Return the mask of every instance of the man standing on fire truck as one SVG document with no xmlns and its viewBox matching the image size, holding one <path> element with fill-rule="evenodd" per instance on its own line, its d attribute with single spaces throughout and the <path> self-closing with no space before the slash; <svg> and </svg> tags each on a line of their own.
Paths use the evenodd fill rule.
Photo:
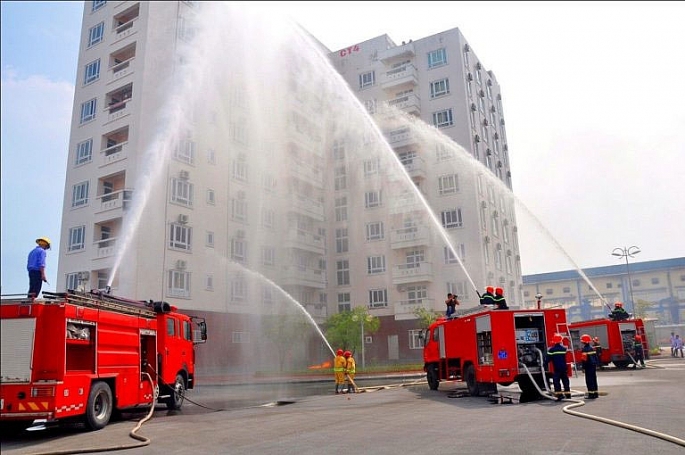
<svg viewBox="0 0 685 455">
<path fill-rule="evenodd" d="M 29 283 L 28 298 L 33 299 L 37 298 L 41 291 L 42 283 L 48 281 L 45 274 L 46 260 L 46 251 L 44 250 L 50 249 L 50 240 L 46 237 L 41 237 L 35 240 L 37 245 L 28 255 L 27 268 L 29 279 Z"/>
<path fill-rule="evenodd" d="M 551 362 L 553 367 L 553 384 L 556 401 L 560 401 L 564 398 L 571 399 L 570 386 L 570 381 L 568 375 L 568 369 L 566 360 L 567 348 L 562 344 L 563 338 L 561 334 L 555 334 L 552 340 L 554 344 L 548 349 L 546 363 Z M 563 383 L 563 393 L 561 389 Z"/>
<path fill-rule="evenodd" d="M 583 344 L 582 351 L 582 365 L 585 377 L 585 381 L 588 392 L 587 399 L 595 399 L 599 397 L 598 392 L 597 375 L 596 370 L 599 362 L 595 348 L 591 345 L 592 341 L 591 335 L 586 334 L 581 335 L 581 341 Z"/>
</svg>

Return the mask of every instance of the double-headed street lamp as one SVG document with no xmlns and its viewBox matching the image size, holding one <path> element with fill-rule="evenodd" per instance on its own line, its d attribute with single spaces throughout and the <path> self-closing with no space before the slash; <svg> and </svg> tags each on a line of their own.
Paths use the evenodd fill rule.
<svg viewBox="0 0 685 455">
<path fill-rule="evenodd" d="M 630 298 L 633 312 L 633 315 L 635 312 L 635 305 L 633 297 L 632 282 L 630 274 L 628 258 L 634 258 L 635 255 L 642 251 L 636 246 L 632 246 L 628 247 L 620 248 L 615 248 L 611 254 L 618 257 L 625 258 L 629 287 Z"/>
</svg>

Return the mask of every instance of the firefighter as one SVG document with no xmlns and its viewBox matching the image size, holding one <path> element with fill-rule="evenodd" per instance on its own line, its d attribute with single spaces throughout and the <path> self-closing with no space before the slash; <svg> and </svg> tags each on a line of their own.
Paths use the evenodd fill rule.
<svg viewBox="0 0 685 455">
<path fill-rule="evenodd" d="M 345 382 L 345 374 L 346 360 L 344 356 L 344 352 L 342 349 L 338 349 L 334 361 L 335 390 L 336 394 L 342 393 L 344 388 Z"/>
<path fill-rule="evenodd" d="M 346 359 L 345 374 L 346 381 L 347 385 L 346 393 L 356 393 L 356 387 L 354 382 L 354 378 L 356 373 L 356 363 L 350 351 L 344 351 L 344 358 Z"/>
<path fill-rule="evenodd" d="M 642 337 L 639 335 L 635 335 L 634 340 L 634 358 L 635 362 L 632 369 L 636 369 L 639 362 L 641 367 L 645 368 L 644 355 L 644 351 L 642 341 Z"/>
<path fill-rule="evenodd" d="M 603 368 L 602 355 L 602 351 L 603 349 L 601 345 L 600 340 L 597 336 L 593 340 L 593 347 L 597 355 L 598 363 L 598 368 L 601 369 Z"/>
<path fill-rule="evenodd" d="M 51 245 L 50 239 L 46 237 L 41 237 L 35 240 L 37 246 L 28 254 L 27 268 L 29 279 L 29 283 L 28 298 L 33 299 L 37 298 L 41 291 L 42 283 L 48 281 L 45 274 L 46 260 L 46 250 L 50 249 Z"/>
<path fill-rule="evenodd" d="M 616 321 L 627 320 L 630 316 L 627 312 L 623 307 L 623 303 L 619 302 L 616 302 L 614 308 L 610 314 L 609 313 L 609 318 Z"/>
<path fill-rule="evenodd" d="M 488 286 L 487 288 L 486 286 L 486 292 L 481 296 L 480 297 L 480 304 L 483 305 L 494 305 L 495 303 L 494 299 L 495 297 L 494 293 L 494 289 L 492 286 Z"/>
<path fill-rule="evenodd" d="M 564 398 L 571 399 L 570 386 L 570 381 L 568 375 L 568 369 L 566 359 L 567 349 L 563 344 L 563 337 L 559 334 L 555 334 L 552 339 L 553 345 L 548 348 L 546 361 L 547 363 L 551 362 L 553 369 L 553 384 L 556 401 L 560 401 Z M 563 385 L 563 393 L 562 390 L 562 383 Z"/>
<path fill-rule="evenodd" d="M 585 381 L 588 392 L 586 398 L 590 399 L 594 399 L 598 398 L 598 390 L 596 369 L 599 362 L 596 351 L 592 345 L 592 338 L 587 334 L 583 334 L 580 339 L 583 344 L 582 351 L 582 365 L 585 377 Z"/>
<path fill-rule="evenodd" d="M 495 290 L 495 293 L 494 302 L 497 306 L 497 309 L 508 309 L 507 303 L 506 300 L 503 295 L 503 289 L 499 287 L 498 286 Z"/>
</svg>

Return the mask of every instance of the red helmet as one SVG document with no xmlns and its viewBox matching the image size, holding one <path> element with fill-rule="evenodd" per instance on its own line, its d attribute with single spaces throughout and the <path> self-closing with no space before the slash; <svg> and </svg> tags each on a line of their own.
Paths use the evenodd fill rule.
<svg viewBox="0 0 685 455">
<path fill-rule="evenodd" d="M 642 337 L 639 335 L 635 335 L 635 341 L 642 341 Z"/>
<path fill-rule="evenodd" d="M 615 304 L 615 308 L 616 307 L 622 308 L 623 307 L 623 303 L 619 302 L 616 302 Z"/>
<path fill-rule="evenodd" d="M 595 337 L 593 340 L 594 342 L 599 343 L 600 341 L 599 337 Z"/>
<path fill-rule="evenodd" d="M 558 334 L 554 334 L 552 341 L 555 343 L 560 343 L 563 341 L 563 337 L 562 335 L 557 333 Z"/>
<path fill-rule="evenodd" d="M 494 288 L 492 286 L 488 286 L 487 288 L 486 286 L 486 292 L 493 293 L 494 293 Z"/>
<path fill-rule="evenodd" d="M 588 343 L 592 342 L 592 338 L 591 336 L 587 334 L 583 334 L 580 339 L 582 343 Z"/>
<path fill-rule="evenodd" d="M 503 295 L 503 289 L 499 287 L 498 286 L 495 290 L 495 294 L 499 295 Z"/>
<path fill-rule="evenodd" d="M 344 353 L 344 357 L 349 357 L 351 356 L 351 352 L 349 351 L 345 351 Z"/>
<path fill-rule="evenodd" d="M 336 355 L 343 355 L 343 351 L 342 349 L 338 349 L 336 353 Z"/>
</svg>

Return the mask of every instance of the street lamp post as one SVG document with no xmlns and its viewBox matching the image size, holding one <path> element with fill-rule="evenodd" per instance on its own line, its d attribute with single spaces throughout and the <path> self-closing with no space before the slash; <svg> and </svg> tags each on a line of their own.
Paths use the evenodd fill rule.
<svg viewBox="0 0 685 455">
<path fill-rule="evenodd" d="M 630 275 L 629 264 L 628 258 L 634 258 L 635 255 L 642 251 L 636 246 L 632 246 L 628 247 L 620 248 L 615 248 L 611 254 L 618 257 L 625 258 L 628 279 L 629 285 L 629 291 L 632 308 L 632 313 L 635 314 L 635 305 L 633 297 L 632 280 Z"/>
<path fill-rule="evenodd" d="M 355 314 L 352 318 L 353 321 L 360 320 L 361 336 L 361 356 L 362 364 L 361 362 L 362 369 L 365 369 L 365 349 L 364 328 L 364 322 L 366 321 L 370 322 L 374 316 L 368 315 L 365 317 L 361 317 Z"/>
</svg>

